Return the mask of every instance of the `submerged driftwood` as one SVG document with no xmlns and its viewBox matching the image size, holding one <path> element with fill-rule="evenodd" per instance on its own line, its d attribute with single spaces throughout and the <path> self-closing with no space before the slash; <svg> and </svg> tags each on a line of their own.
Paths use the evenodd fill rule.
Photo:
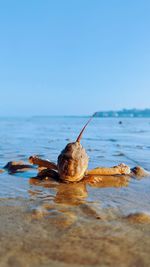
<svg viewBox="0 0 150 267">
<path fill-rule="evenodd" d="M 144 177 L 150 177 L 150 172 L 139 166 L 132 168 L 130 174 L 129 172 L 130 168 L 124 164 L 120 164 L 120 165 L 112 167 L 113 168 L 103 168 L 105 167 L 96 168 L 92 170 L 87 170 L 82 180 L 80 181 L 83 183 L 90 184 L 91 186 L 102 187 L 118 187 L 127 186 L 131 177 L 132 178 L 140 179 Z M 43 180 L 62 182 L 66 182 L 61 179 L 57 169 L 57 166 L 54 162 L 53 165 L 49 161 L 41 159 L 36 156 L 33 156 L 29 158 L 30 163 L 35 164 L 37 165 L 34 167 L 21 161 L 15 162 L 17 161 L 11 161 L 7 163 L 2 171 L 7 170 L 10 174 L 14 174 L 20 172 L 24 172 L 34 168 L 34 169 L 38 171 L 37 175 L 36 176 L 32 178 L 34 182 Z"/>
<path fill-rule="evenodd" d="M 14 173 L 19 172 L 23 172 L 29 169 L 33 168 L 33 166 L 28 164 L 26 164 L 22 161 L 17 161 L 19 162 L 13 161 L 11 161 L 7 163 L 4 167 L 4 169 L 6 169 L 9 171 L 7 172 Z"/>
</svg>

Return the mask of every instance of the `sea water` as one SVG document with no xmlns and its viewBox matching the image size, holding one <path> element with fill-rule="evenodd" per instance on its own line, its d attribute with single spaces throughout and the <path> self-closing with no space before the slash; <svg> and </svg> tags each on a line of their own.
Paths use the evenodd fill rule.
<svg viewBox="0 0 150 267">
<path fill-rule="evenodd" d="M 57 158 L 61 151 L 67 143 L 75 141 L 80 131 L 88 119 L 85 117 L 50 117 L 45 117 L 10 118 L 0 118 L 0 166 L 1 168 L 6 165 L 10 161 L 22 161 L 27 162 L 29 156 L 36 155 L 44 159 L 49 159 L 50 161 L 57 162 Z M 123 162 L 131 167 L 138 165 L 150 170 L 150 119 L 135 118 L 124 118 L 121 122 L 116 118 L 93 118 L 84 133 L 81 141 L 89 156 L 89 168 L 92 168 L 100 166 L 113 166 Z M 24 173 L 19 173 L 11 175 L 6 172 L 0 175 L 0 197 L 21 197 L 30 198 L 29 190 L 31 186 L 29 183 L 29 178 L 35 176 L 35 170 Z M 101 200 L 106 198 L 106 203 L 113 199 L 113 195 L 122 202 L 122 195 L 124 191 L 124 187 L 119 189 L 114 188 L 89 189 L 88 198 L 94 200 Z M 145 195 L 150 184 L 150 179 L 146 178 L 140 181 L 136 181 L 132 179 L 125 191 L 127 196 L 132 188 L 132 194 L 136 194 L 135 207 L 137 206 L 137 192 L 142 194 L 138 197 L 141 198 L 144 190 Z M 129 195 L 126 201 L 130 201 Z M 146 200 L 150 202 L 150 197 Z M 42 193 L 44 194 L 44 189 L 42 189 Z M 33 189 L 36 190 L 36 185 Z"/>
</svg>

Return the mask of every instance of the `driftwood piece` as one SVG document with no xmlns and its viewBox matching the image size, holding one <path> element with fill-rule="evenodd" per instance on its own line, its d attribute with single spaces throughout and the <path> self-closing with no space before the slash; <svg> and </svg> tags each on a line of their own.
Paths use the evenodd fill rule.
<svg viewBox="0 0 150 267">
<path fill-rule="evenodd" d="M 59 180 L 59 176 L 57 171 L 50 169 L 44 169 L 42 170 L 37 174 L 36 178 L 41 179 L 51 178 L 55 180 Z"/>
<path fill-rule="evenodd" d="M 41 159 L 36 156 L 31 156 L 29 157 L 29 161 L 31 164 L 38 165 L 40 167 L 44 167 L 50 169 L 57 170 L 57 165 L 54 163 L 47 160 L 45 160 Z"/>
<path fill-rule="evenodd" d="M 11 173 L 22 172 L 27 171 L 29 169 L 33 168 L 33 166 L 28 164 L 23 163 L 25 162 L 20 161 L 16 162 L 15 161 L 11 161 L 7 163 L 4 167 L 4 169 L 5 169 L 9 170 L 7 171 Z"/>
<path fill-rule="evenodd" d="M 108 168 L 106 167 L 99 167 L 91 170 L 87 170 L 86 173 L 86 175 L 107 175 L 105 176 L 110 175 L 123 175 L 130 174 L 130 168 L 126 165 L 122 163 L 121 165 L 120 163 L 120 165 Z"/>
</svg>

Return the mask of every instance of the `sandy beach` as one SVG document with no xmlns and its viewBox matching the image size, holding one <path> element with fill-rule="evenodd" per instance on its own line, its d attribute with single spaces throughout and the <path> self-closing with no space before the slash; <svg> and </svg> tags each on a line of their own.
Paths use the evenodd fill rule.
<svg viewBox="0 0 150 267">
<path fill-rule="evenodd" d="M 128 217 L 122 216 L 112 209 L 102 210 L 98 211 L 94 205 L 81 204 L 78 208 L 78 212 L 76 212 L 77 207 L 68 209 L 65 205 L 51 205 L 47 203 L 33 208 L 33 203 L 19 199 L 15 201 L 11 199 L 6 201 L 1 199 L 0 204 L 0 212 L 1 216 L 0 225 L 0 238 L 1 242 L 0 251 L 0 261 L 2 267 L 9 266 L 13 266 L 18 267 L 23 266 L 67 266 L 71 264 L 73 266 L 149 266 L 150 256 L 149 252 L 150 242 L 149 238 L 150 220 L 150 215 L 136 215 Z"/>
</svg>

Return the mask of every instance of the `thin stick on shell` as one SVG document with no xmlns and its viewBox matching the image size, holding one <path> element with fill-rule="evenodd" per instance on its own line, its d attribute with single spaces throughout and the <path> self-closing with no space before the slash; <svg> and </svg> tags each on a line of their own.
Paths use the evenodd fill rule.
<svg viewBox="0 0 150 267">
<path fill-rule="evenodd" d="M 82 137 L 82 135 L 85 129 L 89 123 L 95 115 L 97 113 L 94 113 L 89 119 L 85 125 L 82 129 L 79 135 L 76 140 L 76 142 L 80 142 L 80 141 Z"/>
</svg>

